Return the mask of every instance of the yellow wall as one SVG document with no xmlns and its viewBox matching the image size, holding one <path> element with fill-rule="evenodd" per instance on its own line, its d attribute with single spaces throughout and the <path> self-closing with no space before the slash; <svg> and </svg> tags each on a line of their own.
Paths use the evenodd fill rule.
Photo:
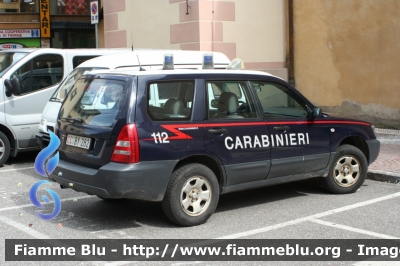
<svg viewBox="0 0 400 266">
<path fill-rule="evenodd" d="M 383 119 L 388 120 L 387 126 L 400 126 L 400 122 L 395 120 L 400 120 L 400 0 L 337 0 L 333 1 L 319 0 L 294 0 L 294 40 L 295 62 L 295 77 L 296 87 L 317 105 L 324 106 L 326 110 L 364 117 L 373 121 Z"/>
</svg>

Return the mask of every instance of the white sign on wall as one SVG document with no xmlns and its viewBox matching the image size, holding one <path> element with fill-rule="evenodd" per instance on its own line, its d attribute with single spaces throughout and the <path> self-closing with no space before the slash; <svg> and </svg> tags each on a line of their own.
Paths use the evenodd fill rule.
<svg viewBox="0 0 400 266">
<path fill-rule="evenodd" d="M 3 49 L 14 49 L 23 48 L 23 45 L 19 44 L 11 43 L 3 43 L 5 44 L 0 44 L 0 50 Z"/>
<path fill-rule="evenodd" d="M 8 30 L 0 30 L 0 38 L 39 38 L 40 36 L 40 30 L 38 29 L 10 29 Z"/>
<path fill-rule="evenodd" d="M 91 24 L 97 24 L 99 21 L 99 14 L 98 1 L 92 1 L 91 3 L 90 1 L 91 18 Z"/>
</svg>

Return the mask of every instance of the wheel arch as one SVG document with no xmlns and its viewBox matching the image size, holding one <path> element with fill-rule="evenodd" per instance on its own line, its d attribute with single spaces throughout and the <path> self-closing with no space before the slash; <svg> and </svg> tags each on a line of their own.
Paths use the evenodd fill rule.
<svg viewBox="0 0 400 266">
<path fill-rule="evenodd" d="M 369 160 L 369 153 L 368 146 L 366 142 L 362 137 L 358 136 L 350 136 L 345 138 L 340 142 L 339 147 L 346 144 L 351 145 L 361 150 L 365 157 L 366 157 L 368 164 L 370 163 Z"/>
<path fill-rule="evenodd" d="M 13 133 L 9 128 L 2 124 L 0 124 L 0 131 L 4 133 L 7 137 L 10 143 L 11 148 L 10 152 L 10 156 L 16 156 L 17 151 L 16 146 L 16 140 Z"/>
<path fill-rule="evenodd" d="M 219 166 L 222 165 L 214 158 L 210 156 L 206 155 L 191 155 L 179 161 L 174 168 L 173 171 L 184 165 L 191 163 L 198 163 L 206 166 L 211 169 L 217 178 L 220 187 L 222 187 L 224 183 L 225 178 L 224 177 L 223 169 Z"/>
</svg>

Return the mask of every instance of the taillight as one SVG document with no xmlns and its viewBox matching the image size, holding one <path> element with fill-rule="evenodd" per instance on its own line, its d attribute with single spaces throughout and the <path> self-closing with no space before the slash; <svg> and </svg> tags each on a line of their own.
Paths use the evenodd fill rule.
<svg viewBox="0 0 400 266">
<path fill-rule="evenodd" d="M 116 143 L 113 152 L 111 160 L 112 162 L 125 163 L 135 163 L 139 162 L 139 145 L 138 136 L 135 124 L 130 124 L 124 126 L 120 132 Z"/>
</svg>

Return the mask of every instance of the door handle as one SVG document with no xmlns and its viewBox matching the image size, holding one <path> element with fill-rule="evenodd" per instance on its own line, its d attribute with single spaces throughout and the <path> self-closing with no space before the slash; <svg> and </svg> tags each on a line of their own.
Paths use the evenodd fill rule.
<svg viewBox="0 0 400 266">
<path fill-rule="evenodd" d="M 228 129 L 222 128 L 218 129 L 210 129 L 207 131 L 211 134 L 215 134 L 218 135 L 229 132 L 226 130 Z"/>
<path fill-rule="evenodd" d="M 274 130 L 279 131 L 286 131 L 290 129 L 288 126 L 276 126 L 275 125 Z"/>
</svg>

